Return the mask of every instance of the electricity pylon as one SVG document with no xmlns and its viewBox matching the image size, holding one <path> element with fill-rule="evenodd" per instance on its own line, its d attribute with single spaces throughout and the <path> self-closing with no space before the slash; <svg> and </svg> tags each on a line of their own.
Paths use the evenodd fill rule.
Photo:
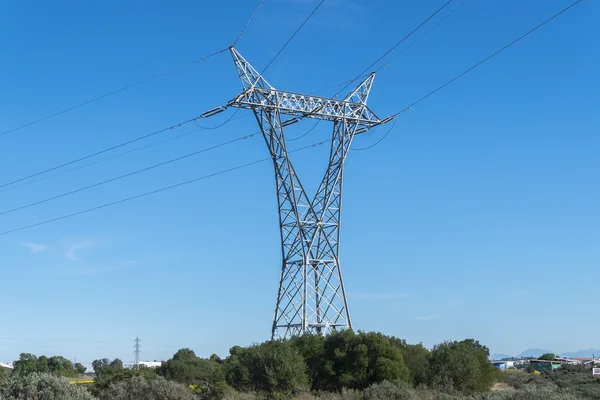
<svg viewBox="0 0 600 400">
<path fill-rule="evenodd" d="M 342 100 L 331 99 L 277 90 L 268 83 L 232 46 L 231 53 L 243 87 L 242 93 L 229 102 L 228 106 L 253 110 L 274 163 L 283 259 L 274 320 L 272 327 L 272 339 L 281 338 L 307 333 L 326 334 L 335 329 L 352 327 L 339 261 L 340 228 L 343 164 L 354 136 L 387 121 L 379 119 L 367 106 L 367 101 L 374 77 L 373 72 L 359 86 Z M 328 168 L 314 198 L 310 200 L 295 171 L 287 151 L 283 128 L 306 117 L 334 122 Z M 284 114 L 294 118 L 281 121 Z"/>
</svg>

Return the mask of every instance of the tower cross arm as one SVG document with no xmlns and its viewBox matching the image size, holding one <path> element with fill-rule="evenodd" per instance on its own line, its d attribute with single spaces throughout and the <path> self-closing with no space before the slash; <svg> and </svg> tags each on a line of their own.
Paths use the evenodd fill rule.
<svg viewBox="0 0 600 400">
<path fill-rule="evenodd" d="M 279 110 L 281 114 L 332 121 L 340 121 L 344 120 L 371 127 L 382 122 L 379 118 L 366 104 L 344 100 L 340 100 L 278 90 L 271 88 L 255 87 L 246 90 L 229 102 L 227 106 L 251 109 L 262 108 L 269 111 Z"/>
</svg>

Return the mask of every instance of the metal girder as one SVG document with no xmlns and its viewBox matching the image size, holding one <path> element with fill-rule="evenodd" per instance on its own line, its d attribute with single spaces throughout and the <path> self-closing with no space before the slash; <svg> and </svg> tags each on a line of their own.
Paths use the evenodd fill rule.
<svg viewBox="0 0 600 400">
<path fill-rule="evenodd" d="M 274 164 L 282 253 L 282 267 L 272 331 L 272 339 L 308 333 L 326 334 L 336 329 L 352 327 L 339 260 L 343 166 L 354 136 L 382 122 L 366 105 L 375 74 L 369 75 L 359 86 L 342 100 L 330 99 L 276 90 L 232 47 L 231 51 L 244 91 L 227 105 L 253 110 Z M 288 124 L 280 118 L 283 114 L 334 121 L 328 167 L 314 197 L 310 200 L 297 175 L 287 152 L 283 127 Z"/>
<path fill-rule="evenodd" d="M 339 100 L 278 90 L 272 87 L 235 49 L 230 48 L 244 88 L 243 92 L 229 102 L 228 106 L 251 109 L 258 107 L 273 111 L 278 110 L 282 114 L 332 121 L 354 121 L 370 128 L 383 122 L 367 107 L 366 102 L 374 77 L 374 72 L 354 91 L 343 100 Z"/>
</svg>

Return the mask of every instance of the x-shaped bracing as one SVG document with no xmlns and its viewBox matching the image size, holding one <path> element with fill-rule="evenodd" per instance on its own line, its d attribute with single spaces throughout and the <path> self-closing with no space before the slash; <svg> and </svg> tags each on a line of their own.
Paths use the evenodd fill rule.
<svg viewBox="0 0 600 400">
<path fill-rule="evenodd" d="M 244 91 L 228 103 L 229 106 L 253 110 L 274 163 L 279 214 L 283 261 L 272 333 L 273 338 L 309 333 L 327 333 L 338 328 L 352 328 L 339 261 L 339 251 L 341 212 L 343 165 L 354 136 L 386 121 L 380 120 L 366 105 L 375 74 L 369 75 L 358 87 L 342 100 L 331 99 L 276 90 L 232 47 L 231 51 Z M 295 171 L 287 151 L 283 127 L 306 117 L 334 122 L 328 167 L 314 198 L 310 200 Z M 295 117 L 282 121 L 283 114 Z"/>
</svg>

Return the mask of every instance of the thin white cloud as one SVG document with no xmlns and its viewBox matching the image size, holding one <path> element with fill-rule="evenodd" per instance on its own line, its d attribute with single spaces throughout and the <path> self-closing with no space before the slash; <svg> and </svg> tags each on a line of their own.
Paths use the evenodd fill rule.
<svg viewBox="0 0 600 400">
<path fill-rule="evenodd" d="M 79 251 L 96 247 L 99 245 L 99 241 L 92 239 L 78 239 L 67 244 L 66 249 L 63 255 L 68 259 L 74 261 L 83 261 L 77 254 Z"/>
<path fill-rule="evenodd" d="M 399 292 L 395 292 L 391 293 L 354 293 L 350 296 L 358 299 L 371 300 L 389 300 L 400 299 L 408 297 L 408 294 Z"/>
<path fill-rule="evenodd" d="M 21 242 L 20 244 L 25 247 L 29 249 L 32 253 L 37 254 L 45 251 L 49 251 L 53 248 L 52 247 L 44 244 L 40 244 L 28 242 Z"/>
<path fill-rule="evenodd" d="M 418 321 L 429 321 L 438 319 L 439 317 L 435 315 L 430 315 L 432 316 L 424 316 L 416 317 L 415 319 Z"/>
</svg>

